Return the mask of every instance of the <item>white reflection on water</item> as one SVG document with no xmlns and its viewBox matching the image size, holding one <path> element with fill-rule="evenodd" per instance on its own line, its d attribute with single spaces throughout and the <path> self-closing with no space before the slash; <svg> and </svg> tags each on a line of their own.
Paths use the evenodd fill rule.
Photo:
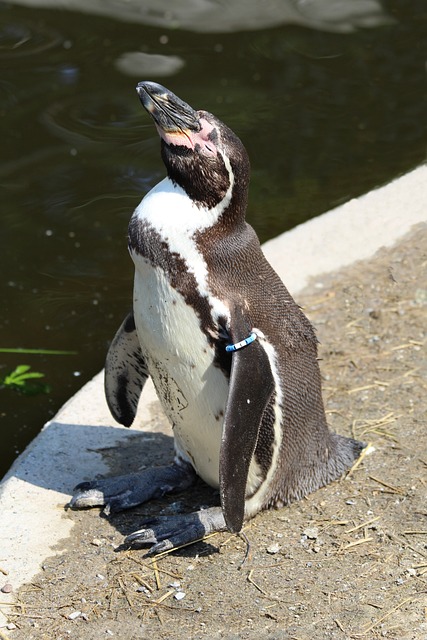
<svg viewBox="0 0 427 640">
<path fill-rule="evenodd" d="M 337 32 L 349 32 L 361 27 L 376 27 L 391 22 L 391 18 L 384 12 L 379 0 L 283 0 L 279 1 L 275 0 L 231 0 L 227 2 L 218 2 L 218 0 L 176 0 L 172 3 L 168 0 L 129 0 L 119 3 L 115 0 L 11 0 L 12 4 L 70 10 L 112 17 L 124 21 L 166 28 L 185 29 L 196 32 L 217 33 L 259 29 L 287 24 L 295 24 L 321 30 Z"/>
<path fill-rule="evenodd" d="M 164 77 L 172 75 L 182 69 L 185 63 L 183 59 L 174 55 L 167 55 L 153 54 L 136 51 L 132 52 L 128 52 L 123 54 L 116 60 L 115 65 L 117 69 L 126 75 L 140 78 L 147 74 L 158 77 Z"/>
</svg>

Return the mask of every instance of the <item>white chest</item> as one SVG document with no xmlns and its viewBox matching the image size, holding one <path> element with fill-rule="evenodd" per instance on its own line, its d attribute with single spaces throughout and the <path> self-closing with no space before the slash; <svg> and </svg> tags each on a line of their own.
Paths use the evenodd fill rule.
<svg viewBox="0 0 427 640">
<path fill-rule="evenodd" d="M 219 486 L 219 454 L 224 413 L 228 395 L 228 380 L 214 362 L 215 352 L 201 326 L 200 319 L 189 302 L 188 280 L 191 280 L 191 293 L 197 296 L 210 316 L 210 327 L 217 327 L 218 317 L 229 319 L 229 311 L 226 305 L 209 292 L 207 265 L 195 239 L 197 233 L 215 224 L 226 202 L 212 209 L 199 208 L 190 200 L 185 192 L 166 178 L 149 192 L 137 209 L 134 215 L 139 240 L 131 254 L 135 264 L 134 309 L 135 322 L 143 353 L 147 360 L 147 365 L 163 407 L 174 429 L 175 444 L 178 454 L 191 462 L 199 475 L 212 486 Z M 181 276 L 186 283 L 186 288 L 178 285 Z M 186 289 L 187 299 L 182 293 Z"/>
<path fill-rule="evenodd" d="M 148 263 L 143 257 L 132 254 L 135 265 L 134 300 L 134 317 L 143 353 L 147 361 L 148 368 L 164 410 L 173 427 L 177 453 L 192 463 L 198 474 L 212 486 L 218 486 L 219 474 L 219 453 L 223 420 L 228 393 L 228 381 L 218 367 L 214 365 L 214 351 L 201 329 L 199 319 L 180 293 L 171 287 L 169 280 L 163 270 Z"/>
</svg>

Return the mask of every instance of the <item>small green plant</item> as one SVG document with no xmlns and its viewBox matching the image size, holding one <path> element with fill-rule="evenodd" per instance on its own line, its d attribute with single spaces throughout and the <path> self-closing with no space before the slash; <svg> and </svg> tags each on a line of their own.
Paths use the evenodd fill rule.
<svg viewBox="0 0 427 640">
<path fill-rule="evenodd" d="M 48 384 L 39 382 L 40 379 L 44 377 L 44 374 L 40 372 L 32 371 L 30 365 L 18 365 L 15 369 L 3 378 L 0 378 L 0 388 L 9 388 L 30 395 L 41 393 L 49 393 L 51 389 Z"/>
<path fill-rule="evenodd" d="M 47 384 L 39 380 L 45 376 L 40 372 L 32 371 L 29 365 L 20 364 L 11 372 L 4 377 L 0 377 L 0 389 L 8 388 L 28 395 L 32 395 L 40 393 L 50 393 L 51 387 Z M 73 351 L 42 349 L 12 348 L 6 348 L 0 347 L 0 353 L 28 354 L 47 355 L 74 355 L 78 352 Z"/>
</svg>

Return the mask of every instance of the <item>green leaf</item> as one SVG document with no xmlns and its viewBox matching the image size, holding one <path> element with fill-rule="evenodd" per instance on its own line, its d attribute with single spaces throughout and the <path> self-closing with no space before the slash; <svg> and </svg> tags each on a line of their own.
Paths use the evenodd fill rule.
<svg viewBox="0 0 427 640">
<path fill-rule="evenodd" d="M 28 365 L 18 365 L 15 369 L 10 375 L 15 376 L 19 376 L 25 373 L 30 370 L 31 367 Z"/>
<path fill-rule="evenodd" d="M 75 351 L 60 350 L 40 349 L 13 348 L 0 348 L 0 353 L 6 353 L 29 354 L 52 355 L 75 355 L 79 352 Z"/>
<path fill-rule="evenodd" d="M 22 390 L 26 389 L 30 385 L 29 380 L 39 379 L 44 377 L 44 374 L 40 372 L 30 371 L 31 367 L 28 365 L 19 365 L 9 374 L 1 381 L 2 387 L 10 387 L 12 388 L 17 387 Z"/>
</svg>

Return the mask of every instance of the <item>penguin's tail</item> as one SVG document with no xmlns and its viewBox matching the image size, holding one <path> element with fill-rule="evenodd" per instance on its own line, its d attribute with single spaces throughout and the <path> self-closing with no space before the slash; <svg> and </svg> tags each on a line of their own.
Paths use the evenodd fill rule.
<svg viewBox="0 0 427 640">
<path fill-rule="evenodd" d="M 368 444 L 334 433 L 330 434 L 331 441 L 330 454 L 328 458 L 327 469 L 327 473 L 328 477 L 327 482 L 328 483 L 338 478 L 350 470 L 356 461 L 360 456 Z"/>
</svg>

